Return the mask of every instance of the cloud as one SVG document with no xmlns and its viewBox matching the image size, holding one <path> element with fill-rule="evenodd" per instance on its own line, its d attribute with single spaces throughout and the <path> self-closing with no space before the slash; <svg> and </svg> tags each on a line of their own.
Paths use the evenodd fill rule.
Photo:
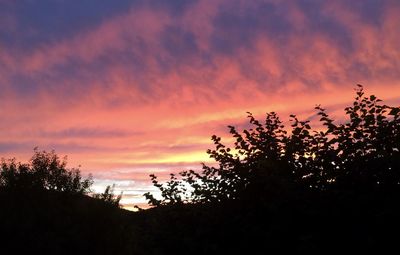
<svg viewBox="0 0 400 255">
<path fill-rule="evenodd" d="M 302 89 L 317 89 L 324 83 L 331 81 L 341 83 L 362 77 L 380 80 L 383 72 L 396 77 L 398 61 L 393 55 L 385 56 L 380 53 L 365 57 L 366 52 L 383 52 L 375 49 L 382 39 L 380 35 L 392 20 L 383 18 L 389 7 L 374 1 L 359 10 L 358 5 L 337 1 L 333 4 L 314 1 L 295 3 L 268 1 L 236 2 L 241 8 L 229 1 L 218 1 L 213 9 L 205 6 L 206 1 L 198 1 L 186 5 L 159 3 L 154 5 L 136 4 L 128 11 L 92 26 L 90 30 L 76 31 L 72 37 L 48 43 L 47 41 L 20 57 L 19 73 L 17 83 L 24 87 L 30 82 L 33 90 L 21 89 L 20 93 L 38 91 L 54 95 L 57 99 L 65 94 L 86 100 L 85 94 L 93 98 L 101 98 L 104 104 L 114 105 L 151 103 L 178 95 L 196 94 L 196 98 L 218 100 L 218 95 L 233 98 L 244 89 L 242 84 L 249 84 L 248 89 L 271 93 L 298 81 Z M 199 23 L 205 26 L 208 32 L 199 32 Z M 180 16 L 176 16 L 172 9 L 179 10 Z M 367 22 L 366 16 L 373 16 L 372 21 Z M 190 14 L 192 19 L 189 23 L 186 14 Z M 209 15 L 200 15 L 204 11 Z M 395 31 L 384 31 L 389 34 Z"/>
<path fill-rule="evenodd" d="M 5 155 L 27 157 L 34 146 L 53 149 L 68 155 L 73 165 L 82 164 L 84 170 L 106 175 L 106 169 L 111 169 L 109 175 L 116 179 L 118 175 L 141 179 L 146 177 L 144 168 L 175 170 L 180 167 L 191 166 L 206 158 L 205 150 L 212 145 L 209 138 L 212 134 L 225 135 L 227 125 L 235 123 L 242 127 L 248 110 L 259 116 L 270 111 L 276 111 L 285 117 L 294 112 L 309 118 L 314 104 L 322 104 L 327 107 L 346 104 L 352 99 L 354 84 L 363 83 L 368 91 L 397 105 L 400 92 L 400 36 L 397 31 L 400 24 L 400 2 L 387 0 L 344 1 L 209 0 L 183 1 L 122 1 L 111 3 L 90 0 L 80 1 L 41 1 L 0 1 L 0 115 L 0 151 Z M 131 169 L 125 173 L 118 172 L 118 169 Z"/>
<path fill-rule="evenodd" d="M 131 132 L 120 130 L 103 130 L 100 128 L 71 128 L 67 129 L 59 130 L 56 131 L 52 130 L 48 131 L 44 131 L 40 132 L 40 136 L 48 137 L 53 139 L 62 138 L 76 137 L 79 138 L 104 138 L 121 137 L 125 137 L 135 135 L 139 135 L 142 133 L 135 132 Z"/>
</svg>

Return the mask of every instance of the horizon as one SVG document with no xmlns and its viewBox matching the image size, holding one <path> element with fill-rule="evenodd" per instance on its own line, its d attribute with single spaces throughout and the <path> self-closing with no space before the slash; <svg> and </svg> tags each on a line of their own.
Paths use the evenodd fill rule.
<svg viewBox="0 0 400 255">
<path fill-rule="evenodd" d="M 227 125 L 245 127 L 247 111 L 260 118 L 265 112 L 275 111 L 286 122 L 290 113 L 305 119 L 313 119 L 315 104 L 321 104 L 336 120 L 343 117 L 343 106 L 353 101 L 355 84 L 363 84 L 366 94 L 373 94 L 388 104 L 400 105 L 400 33 L 400 1 L 338 1 L 242 1 L 214 0 L 162 1 L 126 0 L 115 3 L 91 0 L 79 1 L 14 1 L 0 0 L 0 111 L 2 116 L 0 140 L 0 158 L 16 157 L 18 161 L 26 162 L 32 156 L 34 147 L 44 150 L 55 150 L 59 156 L 68 155 L 68 167 L 80 166 L 84 175 L 91 173 L 95 180 L 94 189 L 100 193 L 108 185 L 116 183 L 116 192 L 125 191 L 121 202 L 125 207 L 143 203 L 142 193 L 154 190 L 148 174 L 155 173 L 162 178 L 171 172 L 200 167 L 201 162 L 212 163 L 205 151 L 212 147 L 211 134 L 226 137 L 228 133 Z"/>
</svg>

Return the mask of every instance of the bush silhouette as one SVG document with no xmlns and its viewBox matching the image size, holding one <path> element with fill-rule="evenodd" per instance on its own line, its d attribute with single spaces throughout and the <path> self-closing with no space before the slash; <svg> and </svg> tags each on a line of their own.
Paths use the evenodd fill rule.
<svg viewBox="0 0 400 255">
<path fill-rule="evenodd" d="M 233 145 L 229 146 L 223 143 L 220 137 L 212 136 L 215 147 L 206 152 L 216 160 L 217 166 L 202 165 L 202 171 L 183 171 L 176 175 L 172 173 L 168 182 L 160 183 L 155 175 L 151 175 L 152 183 L 161 191 L 161 200 L 148 193 L 144 195 L 154 208 L 147 212 L 146 226 L 152 226 L 152 238 L 163 244 L 158 254 L 171 253 L 166 247 L 172 247 L 180 254 L 187 252 L 204 254 L 249 253 L 304 253 L 318 254 L 347 252 L 357 254 L 385 253 L 397 247 L 396 237 L 392 233 L 397 231 L 400 226 L 399 216 L 400 180 L 400 108 L 386 105 L 373 95 L 366 97 L 362 86 L 358 85 L 353 103 L 345 108 L 346 120 L 339 122 L 331 118 L 324 108 L 317 104 L 315 115 L 318 119 L 315 124 L 291 114 L 291 126 L 285 127 L 275 112 L 267 113 L 264 121 L 259 121 L 250 112 L 248 116 L 250 127 L 240 132 L 234 126 L 227 126 L 234 139 Z M 178 240 L 183 249 L 170 245 Z"/>
<path fill-rule="evenodd" d="M 234 146 L 230 147 L 223 144 L 220 137 L 212 136 L 215 148 L 206 152 L 219 163 L 217 167 L 203 165 L 201 173 L 192 170 L 180 172 L 178 177 L 172 174 L 170 180 L 164 184 L 160 184 L 155 175 L 151 175 L 152 182 L 161 192 L 162 197 L 159 201 L 149 193 L 144 194 L 151 206 L 158 206 L 172 204 L 218 202 L 239 199 L 260 199 L 301 189 L 306 189 L 321 192 L 340 192 L 349 191 L 354 192 L 396 190 L 400 189 L 400 108 L 384 105 L 382 101 L 373 95 L 365 97 L 362 85 L 357 85 L 355 100 L 351 106 L 345 108 L 345 113 L 348 118 L 346 123 L 338 123 L 329 116 L 321 106 L 316 106 L 316 115 L 320 116 L 319 125 L 316 129 L 312 129 L 310 121 L 300 121 L 295 115 L 291 115 L 291 130 L 287 130 L 275 112 L 267 113 L 265 120 L 261 123 L 250 112 L 248 116 L 251 128 L 240 133 L 234 126 L 228 126 L 230 133 L 235 139 Z"/>
<path fill-rule="evenodd" d="M 119 204 L 122 197 L 122 191 L 120 195 L 116 196 L 114 193 L 115 184 L 111 185 L 113 186 L 108 185 L 103 193 L 98 194 L 94 194 L 93 197 L 97 199 L 101 200 L 106 203 L 113 206 L 118 207 L 121 205 Z"/>
</svg>

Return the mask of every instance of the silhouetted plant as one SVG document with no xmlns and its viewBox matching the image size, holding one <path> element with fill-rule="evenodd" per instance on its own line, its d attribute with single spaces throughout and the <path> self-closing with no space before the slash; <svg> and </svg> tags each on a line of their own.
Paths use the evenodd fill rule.
<svg viewBox="0 0 400 255">
<path fill-rule="evenodd" d="M 118 195 L 116 195 L 114 194 L 115 184 L 111 185 L 113 186 L 108 185 L 103 193 L 98 194 L 94 194 L 93 197 L 97 199 L 101 200 L 113 206 L 119 207 L 121 205 L 119 204 L 122 197 L 122 192 Z"/>
<path fill-rule="evenodd" d="M 88 179 L 83 179 L 79 169 L 75 168 L 68 169 L 66 157 L 62 159 L 53 151 L 49 152 L 39 151 L 36 147 L 34 150 L 34 154 L 28 164 L 17 163 L 15 158 L 7 160 L 2 159 L 0 169 L 0 187 L 7 189 L 30 190 L 28 189 L 50 190 L 69 193 L 85 194 L 88 193 L 93 182 L 91 175 Z"/>
<path fill-rule="evenodd" d="M 329 116 L 321 106 L 317 106 L 316 109 L 325 130 L 309 132 L 310 128 L 307 123 L 295 120 L 293 135 L 287 140 L 287 157 L 292 160 L 293 167 L 299 178 L 312 187 L 322 190 L 329 188 L 369 189 L 374 188 L 398 188 L 400 183 L 400 152 L 400 108 L 380 104 L 380 100 L 373 95 L 365 97 L 362 85 L 358 85 L 353 105 L 345 108 L 345 112 L 349 119 L 348 122 L 337 124 Z"/>
<path fill-rule="evenodd" d="M 161 191 L 161 195 L 163 198 L 163 200 L 159 200 L 155 198 L 152 194 L 148 192 L 144 194 L 145 198 L 150 201 L 150 204 L 157 206 L 169 204 L 182 204 L 186 197 L 186 191 L 187 191 L 183 185 L 184 183 L 180 181 L 176 178 L 175 174 L 170 174 L 170 180 L 164 184 L 159 184 L 156 175 L 152 174 L 150 175 L 153 185 Z"/>
<path fill-rule="evenodd" d="M 151 175 L 152 182 L 161 192 L 161 200 L 156 199 L 149 193 L 144 194 L 150 205 L 157 206 L 169 204 L 218 202 L 252 196 L 267 196 L 277 192 L 283 193 L 294 187 L 300 187 L 312 190 L 323 191 L 335 190 L 398 189 L 400 185 L 400 108 L 385 105 L 373 95 L 365 97 L 362 85 L 358 85 L 355 99 L 352 105 L 344 109 L 349 119 L 346 123 L 336 123 L 320 105 L 315 107 L 321 125 L 314 131 L 309 121 L 300 121 L 295 115 L 291 115 L 291 131 L 287 131 L 275 112 L 268 113 L 264 122 L 257 121 L 250 112 L 248 116 L 251 128 L 240 133 L 232 126 L 228 126 L 231 135 L 235 138 L 234 147 L 230 148 L 222 143 L 220 137 L 212 136 L 215 148 L 206 152 L 219 163 L 217 167 L 202 165 L 202 172 L 197 172 L 192 170 L 180 172 L 180 179 L 173 174 L 167 183 L 160 184 L 155 175 Z"/>
</svg>

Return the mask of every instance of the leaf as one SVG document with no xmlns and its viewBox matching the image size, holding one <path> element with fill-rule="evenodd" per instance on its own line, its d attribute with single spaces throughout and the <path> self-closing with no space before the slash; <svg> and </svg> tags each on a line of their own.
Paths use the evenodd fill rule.
<svg viewBox="0 0 400 255">
<path fill-rule="evenodd" d="M 393 107 L 389 113 L 389 115 L 396 115 L 400 112 L 400 108 L 396 107 L 394 109 Z"/>
</svg>

